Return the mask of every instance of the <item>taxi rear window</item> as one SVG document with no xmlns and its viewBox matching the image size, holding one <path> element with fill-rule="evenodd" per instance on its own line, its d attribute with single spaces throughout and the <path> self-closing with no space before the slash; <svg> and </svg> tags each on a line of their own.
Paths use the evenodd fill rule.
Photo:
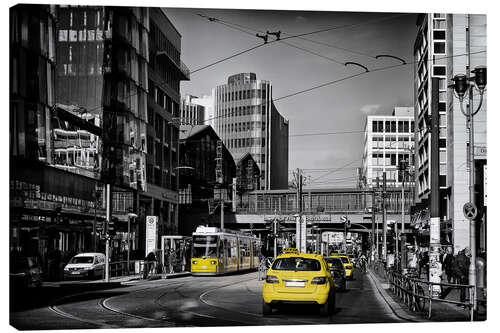
<svg viewBox="0 0 500 333">
<path fill-rule="evenodd" d="M 289 258 L 285 258 L 277 259 L 274 263 L 272 267 L 273 270 L 280 270 L 301 271 L 321 271 L 321 265 L 319 261 L 314 259 L 299 257 L 291 257 Z"/>
</svg>

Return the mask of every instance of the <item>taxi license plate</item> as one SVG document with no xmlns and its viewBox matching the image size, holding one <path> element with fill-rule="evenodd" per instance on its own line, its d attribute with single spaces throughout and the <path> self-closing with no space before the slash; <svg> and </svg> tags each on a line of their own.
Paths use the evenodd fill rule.
<svg viewBox="0 0 500 333">
<path fill-rule="evenodd" d="M 206 269 L 207 267 L 208 266 L 205 265 L 201 266 L 201 269 Z"/>
<path fill-rule="evenodd" d="M 71 272 L 72 275 L 77 275 L 81 273 L 77 271 L 76 271 Z"/>
<path fill-rule="evenodd" d="M 288 281 L 285 281 L 285 286 L 288 287 L 305 287 L 305 282 Z"/>
</svg>

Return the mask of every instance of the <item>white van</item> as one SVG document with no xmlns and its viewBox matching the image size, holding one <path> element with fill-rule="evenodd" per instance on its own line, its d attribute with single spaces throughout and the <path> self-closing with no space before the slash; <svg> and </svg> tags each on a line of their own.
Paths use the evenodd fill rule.
<svg viewBox="0 0 500 333">
<path fill-rule="evenodd" d="M 94 277 L 102 278 L 104 277 L 105 261 L 105 255 L 101 253 L 81 253 L 74 256 L 68 263 L 64 268 L 64 279 L 77 278 L 96 278 Z"/>
</svg>

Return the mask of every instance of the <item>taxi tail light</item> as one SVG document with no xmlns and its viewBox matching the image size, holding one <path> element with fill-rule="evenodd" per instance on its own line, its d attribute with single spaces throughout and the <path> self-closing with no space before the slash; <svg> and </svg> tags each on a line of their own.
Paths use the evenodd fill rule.
<svg viewBox="0 0 500 333">
<path fill-rule="evenodd" d="M 266 277 L 266 283 L 279 283 L 279 279 L 276 276 L 268 275 Z"/>
<path fill-rule="evenodd" d="M 326 283 L 326 277 L 316 277 L 311 280 L 311 284 L 316 284 L 321 285 Z"/>
</svg>

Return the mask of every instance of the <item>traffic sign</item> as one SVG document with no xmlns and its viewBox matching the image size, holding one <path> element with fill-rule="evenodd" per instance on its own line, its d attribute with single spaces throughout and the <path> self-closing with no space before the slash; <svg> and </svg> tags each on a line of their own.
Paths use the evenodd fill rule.
<svg viewBox="0 0 500 333">
<path fill-rule="evenodd" d="M 343 225 L 347 228 L 350 228 L 351 226 L 351 222 L 346 215 L 340 217 L 341 222 L 345 224 Z"/>
<path fill-rule="evenodd" d="M 468 202 L 464 204 L 463 209 L 464 216 L 468 219 L 475 219 L 477 216 L 477 208 L 474 203 Z"/>
</svg>

